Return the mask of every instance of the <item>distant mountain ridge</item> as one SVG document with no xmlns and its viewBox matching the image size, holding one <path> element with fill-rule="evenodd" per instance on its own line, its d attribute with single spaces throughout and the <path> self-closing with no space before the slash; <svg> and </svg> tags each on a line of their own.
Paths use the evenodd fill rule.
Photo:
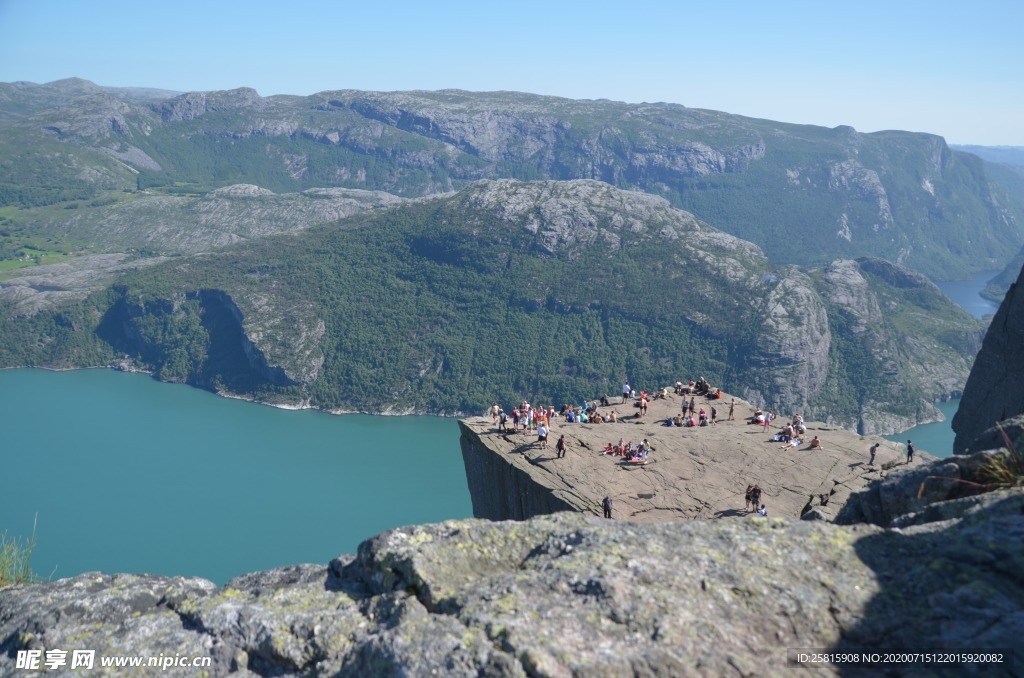
<svg viewBox="0 0 1024 678">
<path fill-rule="evenodd" d="M 955 150 L 974 154 L 984 159 L 989 162 L 998 163 L 1017 167 L 1024 168 L 1024 147 L 1014 146 L 988 146 L 951 144 L 950 147 Z"/>
<path fill-rule="evenodd" d="M 939 136 L 900 132 L 861 134 L 846 126 L 832 129 L 767 121 L 670 104 L 629 104 L 607 101 L 581 101 L 508 92 L 474 93 L 459 91 L 381 93 L 346 90 L 311 95 L 262 97 L 249 88 L 162 97 L 160 92 L 103 88 L 75 79 L 42 85 L 0 84 L 0 178 L 0 198 L 24 200 L 26 186 L 50 193 L 57 178 L 66 191 L 198 190 L 245 182 L 283 194 L 322 186 L 382 190 L 407 198 L 457 190 L 479 179 L 596 179 L 661 196 L 720 229 L 759 244 L 775 263 L 823 264 L 833 259 L 880 255 L 941 279 L 1001 266 L 1024 242 L 1024 180 L 947 146 Z M 46 229 L 63 215 L 32 220 L 35 229 Z"/>
</svg>

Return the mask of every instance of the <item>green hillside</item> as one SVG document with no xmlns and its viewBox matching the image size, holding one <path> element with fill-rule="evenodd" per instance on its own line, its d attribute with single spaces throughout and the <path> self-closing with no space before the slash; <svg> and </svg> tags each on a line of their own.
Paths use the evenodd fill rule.
<svg viewBox="0 0 1024 678">
<path fill-rule="evenodd" d="M 491 401 L 577 402 L 615 391 L 623 378 L 649 389 L 698 375 L 784 411 L 799 410 L 849 426 L 860 426 L 864 408 L 885 408 L 891 418 L 916 419 L 966 375 L 981 328 L 925 280 L 879 260 L 833 265 L 807 275 L 796 270 L 777 271 L 755 246 L 719 232 L 649 195 L 619 191 L 599 182 L 522 183 L 484 182 L 453 196 L 371 211 L 294 235 L 264 237 L 201 256 L 179 258 L 123 275 L 116 284 L 68 310 L 48 311 L 26 318 L 4 313 L 0 364 L 94 364 L 122 358 L 161 377 L 274 402 L 305 403 L 332 410 L 475 412 Z M 897 306 L 865 334 L 855 328 L 880 305 Z M 859 296 L 830 299 L 828 290 L 854 286 Z M 921 379 L 919 370 L 946 374 L 945 380 Z M 905 318 L 915 313 L 927 315 L 926 323 Z"/>
</svg>

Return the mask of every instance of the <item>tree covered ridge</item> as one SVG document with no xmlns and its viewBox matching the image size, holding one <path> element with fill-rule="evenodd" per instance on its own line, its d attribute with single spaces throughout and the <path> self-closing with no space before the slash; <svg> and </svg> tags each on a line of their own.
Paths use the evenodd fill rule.
<svg viewBox="0 0 1024 678">
<path fill-rule="evenodd" d="M 304 403 L 331 410 L 473 413 L 492 401 L 575 402 L 616 392 L 622 379 L 651 388 L 696 375 L 767 404 L 856 427 L 866 407 L 885 407 L 906 421 L 927 416 L 930 401 L 948 395 L 955 380 L 966 377 L 980 327 L 923 279 L 885 278 L 895 266 L 870 259 L 840 268 L 864 293 L 855 300 L 827 298 L 826 269 L 774 269 L 756 246 L 720 232 L 652 196 L 620 191 L 599 182 L 499 182 L 478 183 L 455 195 L 403 204 L 291 235 L 263 238 L 196 257 L 179 258 L 125 275 L 114 285 L 72 309 L 3 321 L 2 334 L 19 339 L 0 348 L 2 364 L 100 364 L 125 355 L 158 376 L 273 402 Z M 857 317 L 873 303 L 891 310 L 872 320 L 871 333 L 858 332 Z M 919 363 L 948 376 L 918 385 L 911 377 Z M 950 348 L 916 353 L 914 343 L 940 339 Z"/>
</svg>

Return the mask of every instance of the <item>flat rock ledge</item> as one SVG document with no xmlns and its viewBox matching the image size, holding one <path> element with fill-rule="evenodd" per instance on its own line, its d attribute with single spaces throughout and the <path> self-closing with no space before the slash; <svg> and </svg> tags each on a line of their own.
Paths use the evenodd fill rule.
<svg viewBox="0 0 1024 678">
<path fill-rule="evenodd" d="M 125 670 L 100 667 L 100 656 L 211 657 L 209 668 L 140 669 L 137 675 L 346 676 L 623 676 L 792 675 L 786 663 L 792 649 L 1012 649 L 1024 635 L 1024 493 L 1015 488 L 990 493 L 940 521 L 899 529 L 775 518 L 638 524 L 566 512 L 525 521 L 469 520 L 395 529 L 362 543 L 356 556 L 341 556 L 326 566 L 301 565 L 242 576 L 219 589 L 207 580 L 89 573 L 65 580 L 0 589 L 0 675 L 23 675 L 14 666 L 19 649 L 96 649 L 95 675 L 125 675 Z M 903 667 L 892 675 L 1020 675 L 1022 660 L 1009 655 L 1000 666 L 929 665 L 916 673 Z M 813 675 L 890 675 L 825 666 Z"/>
<path fill-rule="evenodd" d="M 905 447 L 876 436 L 862 436 L 819 422 L 808 422 L 804 444 L 791 450 L 772 440 L 780 425 L 765 433 L 762 426 L 747 423 L 755 408 L 737 397 L 734 421 L 727 421 L 731 394 L 713 403 L 697 396 L 697 408 L 718 407 L 718 426 L 682 428 L 664 426 L 666 420 L 680 412 L 683 397 L 674 395 L 651 401 L 647 416 L 640 419 L 632 402 L 598 409 L 629 416 L 615 424 L 552 423 L 547 450 L 539 447 L 534 433 L 499 434 L 491 416 L 460 419 L 462 451 L 475 517 L 495 520 L 522 519 L 567 510 L 602 516 L 602 498 L 612 496 L 614 519 L 645 522 L 752 517 L 745 509 L 745 490 L 748 484 L 759 484 L 769 516 L 833 520 L 851 494 L 865 489 L 870 482 L 886 476 L 889 470 L 902 471 L 935 459 L 922 450 L 912 464 L 905 464 Z M 607 443 L 617 443 L 620 438 L 638 443 L 646 437 L 655 449 L 644 466 L 601 453 Z M 555 442 L 564 434 L 569 448 L 565 457 L 556 459 Z M 816 434 L 823 442 L 823 450 L 809 450 L 807 442 Z M 870 446 L 876 442 L 880 445 L 873 465 L 868 464 Z"/>
</svg>

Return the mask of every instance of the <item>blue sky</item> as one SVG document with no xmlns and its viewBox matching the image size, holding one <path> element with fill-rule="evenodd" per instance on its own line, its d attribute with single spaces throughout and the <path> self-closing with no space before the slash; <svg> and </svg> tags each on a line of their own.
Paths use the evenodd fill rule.
<svg viewBox="0 0 1024 678">
<path fill-rule="evenodd" d="M 1024 146 L 1024 4 L 1013 0 L 958 2 L 904 0 L 733 2 L 534 2 L 363 2 L 303 0 L 276 3 L 178 0 L 166 3 L 114 0 L 0 0 L 0 81 L 46 82 L 75 75 L 107 86 L 149 86 L 181 91 L 253 87 L 263 94 L 305 94 L 334 89 L 398 90 L 421 89 L 513 90 L 575 98 L 604 98 L 629 102 L 662 101 L 790 122 L 835 126 L 845 123 L 865 132 L 894 128 L 940 134 L 951 143 Z"/>
</svg>

